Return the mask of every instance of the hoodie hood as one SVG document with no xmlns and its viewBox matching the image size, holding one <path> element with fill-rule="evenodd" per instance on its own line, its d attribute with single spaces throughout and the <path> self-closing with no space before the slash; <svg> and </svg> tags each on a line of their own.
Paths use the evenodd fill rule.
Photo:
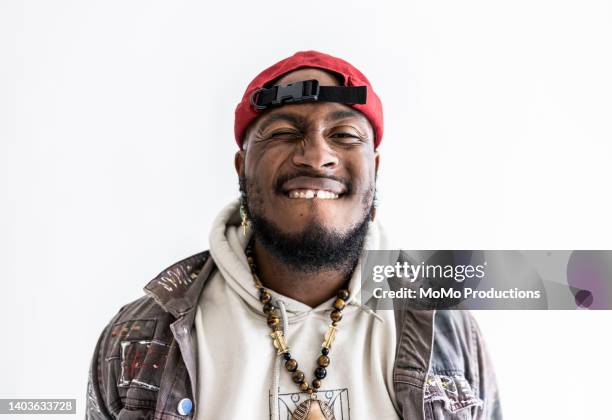
<svg viewBox="0 0 612 420">
<path fill-rule="evenodd" d="M 227 283 L 241 298 L 248 307 L 263 317 L 265 317 L 244 251 L 252 235 L 252 231 L 248 227 L 246 237 L 240 224 L 239 206 L 241 202 L 237 199 L 225 207 L 219 214 L 215 220 L 209 238 L 211 255 L 215 262 L 218 269 Z M 280 300 L 284 303 L 289 321 L 296 321 L 307 315 L 310 311 L 321 312 L 330 311 L 335 297 L 313 308 L 303 303 L 278 293 L 273 290 L 269 290 L 274 300 Z M 361 299 L 361 267 L 363 258 L 362 254 L 349 282 L 348 288 L 350 295 L 348 306 L 344 309 L 345 313 L 360 308 L 364 309 Z M 378 220 L 369 223 L 363 250 L 386 249 L 386 237 Z"/>
</svg>

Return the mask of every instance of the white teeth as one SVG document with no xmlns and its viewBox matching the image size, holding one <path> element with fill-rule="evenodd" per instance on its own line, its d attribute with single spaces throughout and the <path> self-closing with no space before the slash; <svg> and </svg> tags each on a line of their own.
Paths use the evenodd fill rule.
<svg viewBox="0 0 612 420">
<path fill-rule="evenodd" d="M 338 197 L 339 196 L 335 193 L 328 191 L 320 190 L 318 191 L 317 192 L 317 198 L 324 199 L 337 199 Z"/>
<path fill-rule="evenodd" d="M 315 198 L 320 199 L 337 199 L 339 195 L 330 191 L 320 190 L 293 190 L 289 192 L 289 198 L 296 198 L 311 199 Z"/>
</svg>

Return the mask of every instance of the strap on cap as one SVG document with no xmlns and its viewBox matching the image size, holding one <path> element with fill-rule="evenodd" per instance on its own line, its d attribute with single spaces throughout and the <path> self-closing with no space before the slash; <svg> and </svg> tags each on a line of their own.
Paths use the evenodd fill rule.
<svg viewBox="0 0 612 420">
<path fill-rule="evenodd" d="M 255 109 L 260 110 L 275 106 L 279 106 L 284 104 L 316 101 L 325 102 L 332 102 L 348 104 L 365 104 L 367 97 L 367 86 L 320 86 L 316 79 L 301 81 L 286 85 L 276 85 L 269 88 L 262 88 L 253 92 L 251 96 L 251 104 Z"/>
</svg>

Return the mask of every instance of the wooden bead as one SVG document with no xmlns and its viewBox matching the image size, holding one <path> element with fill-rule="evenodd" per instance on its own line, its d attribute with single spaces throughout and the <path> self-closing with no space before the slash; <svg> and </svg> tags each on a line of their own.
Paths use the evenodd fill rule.
<svg viewBox="0 0 612 420">
<path fill-rule="evenodd" d="M 349 291 L 345 289 L 342 289 L 338 291 L 337 297 L 345 301 L 349 298 Z"/>
<path fill-rule="evenodd" d="M 308 383 L 304 382 L 301 382 L 299 385 L 299 387 L 302 392 L 306 392 L 307 391 L 309 387 Z"/>
<path fill-rule="evenodd" d="M 329 348 L 323 347 L 322 348 L 321 353 L 324 355 L 328 355 L 329 353 Z"/>
<path fill-rule="evenodd" d="M 337 322 L 341 320 L 342 318 L 342 314 L 340 310 L 335 309 L 335 310 L 331 312 L 330 317 L 333 320 L 331 321 Z"/>
<path fill-rule="evenodd" d="M 334 303 L 334 307 L 338 310 L 342 310 L 345 306 L 346 304 L 345 300 L 341 299 L 338 298 Z"/>
<path fill-rule="evenodd" d="M 264 313 L 268 314 L 269 315 L 273 313 L 275 309 L 275 308 L 270 302 L 264 304 L 263 309 Z"/>
<path fill-rule="evenodd" d="M 297 370 L 293 373 L 292 377 L 293 381 L 298 384 L 303 382 L 305 377 L 305 375 L 301 370 Z"/>
<path fill-rule="evenodd" d="M 317 379 L 323 379 L 325 378 L 327 373 L 325 368 L 321 367 L 317 367 L 319 368 L 315 369 L 315 375 Z"/>
<path fill-rule="evenodd" d="M 330 359 L 329 357 L 325 355 L 320 355 L 317 361 L 319 366 L 322 367 L 327 367 L 330 363 Z"/>
<path fill-rule="evenodd" d="M 297 369 L 298 365 L 297 361 L 294 359 L 290 359 L 286 361 L 285 366 L 288 371 L 293 372 Z"/>
<path fill-rule="evenodd" d="M 314 379 L 312 382 L 312 387 L 315 389 L 319 389 L 321 385 L 321 381 L 318 379 Z"/>
<path fill-rule="evenodd" d="M 271 300 L 271 296 L 268 292 L 264 290 L 264 291 L 260 293 L 260 302 L 264 304 L 266 304 L 270 302 Z"/>
<path fill-rule="evenodd" d="M 272 328 L 275 328 L 280 327 L 280 319 L 275 314 L 271 314 L 268 318 L 267 321 L 268 325 Z"/>
</svg>

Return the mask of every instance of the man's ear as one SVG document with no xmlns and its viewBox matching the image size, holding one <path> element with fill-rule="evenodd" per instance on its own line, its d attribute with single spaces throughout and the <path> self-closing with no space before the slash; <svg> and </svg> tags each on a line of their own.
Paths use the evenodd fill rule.
<svg viewBox="0 0 612 420">
<path fill-rule="evenodd" d="M 236 152 L 235 157 L 235 161 L 234 161 L 236 172 L 239 178 L 244 176 L 245 167 L 244 162 L 245 164 L 246 151 L 242 150 L 240 150 Z"/>
</svg>

